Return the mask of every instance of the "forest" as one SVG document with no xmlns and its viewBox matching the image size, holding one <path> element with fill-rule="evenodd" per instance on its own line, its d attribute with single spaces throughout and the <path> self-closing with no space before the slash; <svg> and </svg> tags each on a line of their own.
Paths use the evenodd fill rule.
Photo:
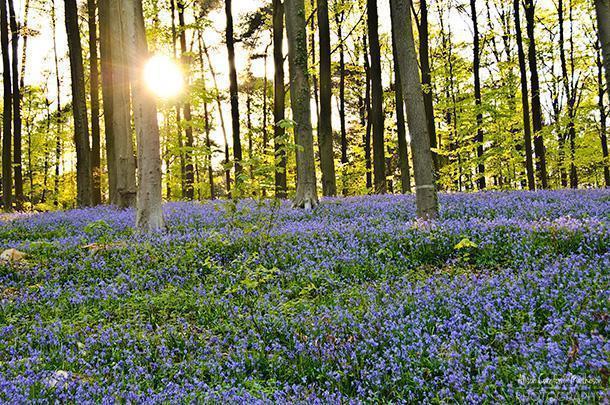
<svg viewBox="0 0 610 405">
<path fill-rule="evenodd" d="M 607 402 L 610 371 L 610 165 L 608 142 L 610 107 L 610 0 L 0 0 L 0 47 L 2 62 L 0 265 L 0 403 L 424 403 Z"/>
<path fill-rule="evenodd" d="M 144 2 L 143 13 L 148 53 L 154 56 L 142 81 L 146 90 L 151 90 L 156 102 L 162 173 L 162 198 L 166 201 L 202 200 L 226 197 L 296 197 L 297 183 L 296 145 L 303 146 L 304 162 L 318 194 L 325 196 L 412 192 L 416 183 L 414 127 L 421 118 L 406 121 L 414 94 L 404 91 L 399 67 L 402 44 L 394 38 L 406 38 L 406 18 L 393 25 L 389 5 L 368 1 L 303 1 L 304 37 L 285 36 L 284 4 L 268 2 L 239 7 L 242 12 L 234 16 L 230 2 L 203 0 L 187 4 L 174 0 Z M 604 38 L 598 34 L 598 19 L 593 1 L 578 0 L 525 2 L 482 0 L 466 2 L 437 0 L 410 3 L 413 51 L 408 45 L 405 63 L 419 64 L 426 123 L 437 188 L 443 191 L 582 188 L 603 187 L 610 185 L 607 134 L 608 107 L 604 63 Z M 61 5 L 52 1 L 26 0 L 16 9 L 11 0 L 3 16 L 3 203 L 5 210 L 38 211 L 112 203 L 124 208 L 135 205 L 136 183 L 135 142 L 129 108 L 129 53 L 115 32 L 104 27 L 120 18 L 112 2 L 107 13 L 94 2 Z M 292 98 L 293 73 L 287 68 L 290 42 L 303 41 L 294 47 L 308 80 L 309 104 Z M 295 138 L 299 112 L 291 108 L 310 107 L 307 147 Z M 44 59 L 31 55 L 27 44 L 38 40 L 48 54 Z M 57 43 L 64 35 L 63 19 L 69 46 Z"/>
</svg>

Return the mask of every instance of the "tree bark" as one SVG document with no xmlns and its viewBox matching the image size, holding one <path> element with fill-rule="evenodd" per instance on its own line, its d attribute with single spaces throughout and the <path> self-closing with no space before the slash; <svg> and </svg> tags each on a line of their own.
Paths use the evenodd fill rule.
<svg viewBox="0 0 610 405">
<path fill-rule="evenodd" d="M 96 4 L 95 0 L 87 0 L 89 36 L 89 47 L 90 51 L 89 56 L 90 94 L 91 116 L 91 161 L 93 181 L 93 204 L 98 205 L 102 203 L 101 190 L 101 157 L 100 126 L 99 117 L 100 113 L 99 98 L 99 80 L 98 57 L 97 41 Z"/>
<path fill-rule="evenodd" d="M 398 53 L 396 47 L 396 37 L 394 27 L 392 27 L 393 55 L 395 82 L 395 96 L 398 145 L 398 156 L 401 180 L 401 193 L 411 193 L 411 178 L 408 154 L 408 146 L 406 138 L 406 128 L 405 124 L 406 120 L 405 115 L 405 104 L 403 94 L 398 57 Z"/>
<path fill-rule="evenodd" d="M 9 41 L 8 14 L 6 1 L 0 1 L 0 43 L 2 52 L 3 72 L 3 106 L 2 145 L 2 190 L 4 211 L 12 211 L 12 155 L 11 151 L 12 137 L 12 90 L 11 71 Z"/>
<path fill-rule="evenodd" d="M 112 43 L 111 45 L 110 9 L 109 1 L 104 0 L 100 0 L 98 7 L 99 12 L 100 52 L 101 81 L 104 123 L 104 129 L 106 152 L 106 159 L 108 178 L 108 199 L 110 204 L 119 205 L 118 184 L 117 172 L 118 168 L 115 152 L 116 147 L 114 137 L 113 112 L 113 82 L 112 73 L 113 67 L 111 55 Z"/>
<path fill-rule="evenodd" d="M 22 163 L 22 132 L 21 109 L 21 98 L 20 91 L 18 55 L 19 28 L 16 18 L 14 4 L 14 0 L 8 0 L 10 20 L 12 55 L 12 87 L 13 131 L 13 160 L 14 180 L 15 202 L 17 210 L 22 210 L 24 201 L 23 186 Z"/>
<path fill-rule="evenodd" d="M 600 118 L 600 139 L 602 151 L 603 163 L 602 162 L 603 167 L 605 186 L 610 188 L 610 166 L 608 145 L 607 136 L 607 122 L 608 112 L 607 112 L 604 100 L 605 94 L 604 69 L 601 42 L 598 45 L 596 61 L 597 69 L 598 102 Z M 610 19 L 608 21 L 610 24 Z"/>
<path fill-rule="evenodd" d="M 367 0 L 368 10 L 368 32 L 371 63 L 372 101 L 371 115 L 370 119 L 372 123 L 374 183 L 375 193 L 384 194 L 387 188 L 386 179 L 384 133 L 385 132 L 384 121 L 381 58 L 378 30 L 378 21 L 377 0 Z"/>
<path fill-rule="evenodd" d="M 484 150 L 483 118 L 482 111 L 481 81 L 480 78 L 480 39 L 477 19 L 476 0 L 470 0 L 471 16 L 474 30 L 473 53 L 473 66 L 474 84 L 475 104 L 476 114 L 477 132 L 475 140 L 476 144 L 478 177 L 477 181 L 478 187 L 481 191 L 486 188 L 485 173 L 485 168 L 483 160 Z"/>
<path fill-rule="evenodd" d="M 65 0 L 65 21 L 68 40 L 72 88 L 72 102 L 77 162 L 77 206 L 91 206 L 93 201 L 92 194 L 91 150 L 90 152 L 85 88 L 84 79 L 84 71 L 82 57 L 82 52 L 78 22 L 78 13 L 76 0 Z"/>
<path fill-rule="evenodd" d="M 530 71 L 531 93 L 531 100 L 534 140 L 534 148 L 536 156 L 536 170 L 540 184 L 542 189 L 548 189 L 548 182 L 544 142 L 541 132 L 543 128 L 539 78 L 537 64 L 537 58 L 535 36 L 534 32 L 535 24 L 535 10 L 533 0 L 524 0 L 526 21 L 526 29 L 529 41 L 528 52 L 528 58 Z"/>
<path fill-rule="evenodd" d="M 336 178 L 334 160 L 333 135 L 332 124 L 332 92 L 331 59 L 330 30 L 328 6 L 328 0 L 318 0 L 318 25 L 319 29 L 320 75 L 320 116 L 318 124 L 318 139 L 320 158 L 320 164 L 322 175 L 323 196 L 336 196 Z"/>
<path fill-rule="evenodd" d="M 610 98 L 610 22 L 610 0 L 595 0 L 595 4 L 598 27 L 598 35 L 601 47 L 602 57 L 605 76 L 606 93 Z"/>
<path fill-rule="evenodd" d="M 522 38 L 521 27 L 519 0 L 513 0 L 514 15 L 516 36 L 520 74 L 521 93 L 523 116 L 523 123 L 525 148 L 526 166 L 527 182 L 529 190 L 535 190 L 535 175 L 534 173 L 531 134 L 531 126 L 529 108 L 529 92 L 527 82 L 527 71 L 524 51 Z"/>
<path fill-rule="evenodd" d="M 159 131 L 157 121 L 157 111 L 154 95 L 147 89 L 142 80 L 144 66 L 149 56 L 148 51 L 141 0 L 119 0 L 124 4 L 121 11 L 124 17 L 122 21 L 129 64 L 132 100 L 138 152 L 138 180 L 136 226 L 139 230 L 151 232 L 162 230 L 164 226 L 162 207 L 162 181 Z"/>
<path fill-rule="evenodd" d="M 434 168 L 430 144 L 426 114 L 413 35 L 410 10 L 411 0 L 391 0 L 392 22 L 397 40 L 396 45 L 403 92 L 405 96 L 409 131 L 411 135 L 411 142 L 416 189 L 417 214 L 421 219 L 434 219 L 438 217 L 438 202 L 435 183 Z"/>
<path fill-rule="evenodd" d="M 418 28 L 419 34 L 419 52 L 420 58 L 422 83 L 424 94 L 424 103 L 426 110 L 426 114 L 428 125 L 428 130 L 430 137 L 430 144 L 431 148 L 437 148 L 437 143 L 435 123 L 433 98 L 432 87 L 432 78 L 429 54 L 429 32 L 427 0 L 420 0 L 420 23 Z M 435 170 L 439 170 L 441 161 L 437 153 L 433 152 L 433 158 L 435 166 Z"/>
<path fill-rule="evenodd" d="M 286 150 L 281 140 L 284 138 L 285 130 L 280 124 L 285 118 L 285 99 L 284 76 L 284 60 L 283 49 L 284 27 L 284 6 L 281 0 L 273 0 L 273 54 L 275 71 L 274 76 L 274 142 L 276 169 L 275 172 L 275 194 L 276 198 L 286 198 L 287 194 L 286 157 Z"/>
<path fill-rule="evenodd" d="M 59 66 L 59 62 L 57 46 L 57 33 L 56 20 L 55 1 L 52 0 L 51 5 L 52 40 L 53 44 L 53 50 L 54 58 L 57 99 L 57 128 L 55 140 L 55 159 L 54 188 L 54 206 L 59 207 L 60 171 L 62 144 L 61 136 L 63 131 L 62 119 L 63 111 L 61 99 L 61 80 Z"/>
<path fill-rule="evenodd" d="M 297 146 L 297 186 L 296 195 L 293 203 L 295 207 L 310 209 L 318 204 L 318 199 L 316 187 L 316 177 L 313 146 L 313 134 L 311 121 L 310 90 L 308 67 L 307 35 L 306 28 L 304 0 L 286 0 L 286 24 L 288 41 L 289 57 L 291 106 L 293 115 L 295 138 Z"/>
<path fill-rule="evenodd" d="M 111 201 L 121 208 L 134 207 L 136 203 L 136 163 L 134 155 L 134 147 L 131 128 L 131 122 L 129 88 L 129 64 L 128 45 L 125 41 L 125 35 L 121 30 L 113 27 L 117 22 L 122 22 L 125 17 L 120 15 L 118 10 L 122 8 L 120 2 L 124 0 L 108 0 L 100 2 L 100 17 L 103 21 L 101 27 L 105 24 L 109 24 L 109 43 L 107 47 L 102 47 L 102 59 L 107 61 L 101 65 L 110 71 L 111 83 L 111 131 L 112 142 L 110 146 L 114 148 L 113 158 L 116 168 L 116 201 Z M 109 5 L 106 11 L 104 2 Z M 102 19 L 107 16 L 108 20 Z"/>
<path fill-rule="evenodd" d="M 345 19 L 344 0 L 341 0 L 341 10 L 336 15 L 337 32 L 339 39 L 339 112 L 341 135 L 341 154 L 342 176 L 342 193 L 345 197 L 348 193 L 348 189 L 347 185 L 348 181 L 347 176 L 348 155 L 347 157 L 348 148 L 346 118 L 346 82 L 345 45 L 343 35 L 343 24 Z"/>
<path fill-rule="evenodd" d="M 364 120 L 363 125 L 365 126 L 364 141 L 365 168 L 366 174 L 366 186 L 367 190 L 372 190 L 373 186 L 372 171 L 371 144 L 371 132 L 372 128 L 371 111 L 371 72 L 368 51 L 368 45 L 367 36 L 363 35 L 363 61 L 365 73 L 365 87 L 364 110 Z"/>
<path fill-rule="evenodd" d="M 183 113 L 185 122 L 185 143 L 184 158 L 185 162 L 184 179 L 184 189 L 185 193 L 184 197 L 188 200 L 194 200 L 194 177 L 193 154 L 194 141 L 193 132 L 191 106 L 188 91 L 183 104 Z M 181 61 L 184 71 L 188 74 L 190 67 L 190 57 L 187 55 L 188 51 L 186 41 L 186 28 L 184 15 L 185 7 L 184 0 L 178 0 L 178 14 L 180 30 L 180 39 Z"/>
<path fill-rule="evenodd" d="M 235 61 L 234 36 L 232 9 L 232 0 L 225 0 L 226 26 L 226 42 L 228 53 L 228 58 L 230 82 L 230 96 L 232 119 L 233 147 L 233 153 L 235 161 L 235 169 L 236 189 L 240 181 L 240 177 L 242 170 L 242 152 L 240 134 L 239 98 L 238 87 L 238 82 Z"/>
</svg>

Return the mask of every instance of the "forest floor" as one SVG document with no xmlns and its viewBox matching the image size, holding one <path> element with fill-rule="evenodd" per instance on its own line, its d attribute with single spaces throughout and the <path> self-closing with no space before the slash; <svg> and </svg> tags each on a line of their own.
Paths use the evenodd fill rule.
<svg viewBox="0 0 610 405">
<path fill-rule="evenodd" d="M 24 252 L 0 263 L 0 403 L 21 403 L 39 398 L 64 402 L 311 402 L 484 402 L 551 401 L 602 402 L 607 399 L 610 370 L 610 191 L 495 192 L 441 195 L 441 220 L 431 223 L 415 220 L 413 196 L 380 196 L 325 200 L 313 212 L 291 209 L 288 203 L 253 202 L 170 203 L 164 208 L 168 229 L 164 234 L 142 235 L 133 232 L 134 213 L 106 207 L 34 215 L 0 222 L 0 248 Z"/>
</svg>

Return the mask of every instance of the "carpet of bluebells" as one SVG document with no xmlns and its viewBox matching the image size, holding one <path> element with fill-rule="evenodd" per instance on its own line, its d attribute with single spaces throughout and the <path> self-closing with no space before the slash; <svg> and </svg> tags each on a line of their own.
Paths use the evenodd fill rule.
<svg viewBox="0 0 610 405">
<path fill-rule="evenodd" d="M 441 220 L 429 223 L 415 219 L 413 196 L 382 196 L 324 200 L 314 211 L 293 210 L 287 203 L 253 201 L 166 204 L 167 232 L 146 236 L 133 231 L 134 213 L 106 207 L 11 217 L 0 221 L 0 249 L 14 248 L 27 254 L 25 261 L 0 264 L 0 403 L 45 402 L 97 403 L 258 402 L 300 403 L 425 402 L 603 402 L 609 400 L 610 351 L 610 191 L 501 192 L 441 195 Z"/>
</svg>

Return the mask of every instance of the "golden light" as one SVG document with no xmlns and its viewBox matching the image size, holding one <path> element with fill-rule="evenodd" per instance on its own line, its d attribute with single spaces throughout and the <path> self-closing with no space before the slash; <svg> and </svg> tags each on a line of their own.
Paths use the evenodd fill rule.
<svg viewBox="0 0 610 405">
<path fill-rule="evenodd" d="M 178 64 L 168 57 L 163 55 L 155 55 L 149 59 L 144 68 L 144 79 L 147 86 L 154 94 L 161 98 L 167 99 L 175 97 L 182 92 L 184 85 L 184 80 L 182 72 Z"/>
</svg>

